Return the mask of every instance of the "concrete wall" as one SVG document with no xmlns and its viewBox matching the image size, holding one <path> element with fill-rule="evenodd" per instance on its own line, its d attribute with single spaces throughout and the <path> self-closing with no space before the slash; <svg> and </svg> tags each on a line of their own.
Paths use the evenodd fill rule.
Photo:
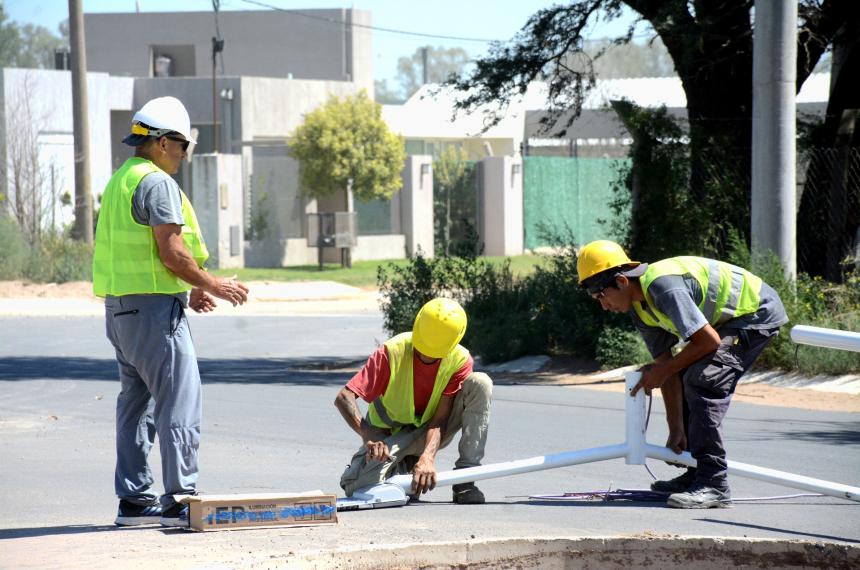
<svg viewBox="0 0 860 570">
<path fill-rule="evenodd" d="M 243 221 L 242 159 L 240 155 L 213 154 L 196 155 L 192 160 L 193 203 L 210 256 L 207 267 L 214 268 L 244 267 Z"/>
<path fill-rule="evenodd" d="M 71 73 L 67 71 L 24 69 L 1 69 L 2 87 L 0 91 L 0 126 L 0 172 L 9 168 L 9 145 L 33 135 L 37 140 L 41 167 L 47 170 L 53 164 L 57 190 L 68 191 L 74 197 L 74 166 Z M 112 173 L 112 111 L 129 111 L 132 103 L 132 79 L 114 78 L 102 73 L 87 73 L 87 80 L 91 159 L 90 163 L 91 191 L 96 203 Z M 6 177 L 0 174 L 0 192 L 9 194 Z M 69 222 L 60 216 L 58 221 Z"/>
<path fill-rule="evenodd" d="M 408 253 L 414 255 L 420 249 L 425 256 L 434 257 L 433 200 L 433 186 L 432 157 L 425 155 L 413 155 L 407 157 L 405 166 L 402 173 L 403 187 L 399 194 L 401 228 L 406 237 L 406 246 Z"/>
<path fill-rule="evenodd" d="M 481 238 L 484 243 L 486 255 L 501 256 L 520 255 L 523 251 L 523 206 L 522 161 L 520 157 L 505 156 L 483 159 L 483 187 L 481 191 L 482 217 L 480 228 Z"/>
<path fill-rule="evenodd" d="M 346 81 L 354 81 L 373 94 L 371 29 L 352 27 L 351 22 L 371 24 L 371 13 L 366 11 L 345 9 L 301 10 L 220 11 L 219 18 L 220 35 L 225 41 L 222 66 L 228 74 L 253 76 Z M 176 62 L 175 71 L 211 77 L 211 38 L 216 34 L 212 11 L 198 12 L 85 14 L 84 21 L 87 43 L 87 60 L 89 69 L 118 75 L 153 77 L 153 54 L 172 54 Z"/>
<path fill-rule="evenodd" d="M 406 237 L 402 234 L 391 234 L 387 235 L 358 236 L 357 242 L 357 246 L 352 249 L 352 261 L 400 259 L 404 258 L 406 253 Z"/>
</svg>

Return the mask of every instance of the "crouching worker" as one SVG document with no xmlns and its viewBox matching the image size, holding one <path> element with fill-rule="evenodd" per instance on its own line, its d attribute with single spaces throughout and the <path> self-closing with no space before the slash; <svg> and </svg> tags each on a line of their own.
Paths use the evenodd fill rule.
<svg viewBox="0 0 860 570">
<path fill-rule="evenodd" d="M 339 393 L 334 403 L 350 428 L 360 436 L 363 443 L 342 475 L 340 484 L 348 497 L 357 489 L 380 483 L 394 475 L 411 473 L 413 477 L 411 492 L 416 497 L 435 488 L 437 474 L 435 459 L 438 450 L 447 446 L 458 431 L 462 431 L 455 469 L 478 466 L 483 458 L 489 422 L 492 382 L 486 374 L 473 372 L 473 360 L 468 351 L 458 344 L 466 330 L 467 319 L 464 309 L 454 300 L 437 298 L 424 305 L 415 319 L 413 330 L 393 337 L 369 357 L 367 362 Z M 453 485 L 453 501 L 460 504 L 484 504 L 484 494 L 472 483 Z M 368 402 L 368 414 L 363 418 L 357 406 L 357 396 Z"/>
<path fill-rule="evenodd" d="M 652 490 L 669 494 L 667 506 L 677 508 L 707 508 L 728 506 L 730 495 L 727 479 L 727 462 L 721 427 L 737 383 L 788 320 L 779 295 L 758 277 L 748 271 L 730 264 L 706 258 L 685 256 L 666 259 L 650 264 L 631 261 L 619 245 L 610 241 L 594 241 L 580 250 L 577 266 L 580 284 L 605 310 L 629 314 L 655 361 L 641 369 L 642 378 L 632 391 L 660 389 L 664 401 L 669 430 L 667 446 L 677 453 L 688 449 L 698 465 L 672 480 L 653 482 Z M 680 340 L 687 341 L 687 345 L 674 356 L 671 349 Z"/>
</svg>

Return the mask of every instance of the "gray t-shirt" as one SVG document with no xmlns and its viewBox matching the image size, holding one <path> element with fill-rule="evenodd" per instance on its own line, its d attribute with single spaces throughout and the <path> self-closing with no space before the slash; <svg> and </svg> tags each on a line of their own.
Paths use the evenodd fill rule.
<svg viewBox="0 0 860 570">
<path fill-rule="evenodd" d="M 145 176 L 139 183 L 132 198 L 132 213 L 134 220 L 143 225 L 155 226 L 165 224 L 173 224 L 184 225 L 184 219 L 182 213 L 182 200 L 180 188 L 174 179 L 165 173 L 161 172 L 154 172 Z M 187 308 L 189 295 L 186 291 L 175 295 Z"/>
<path fill-rule="evenodd" d="M 696 332 L 706 325 L 708 321 L 698 307 L 703 298 L 703 293 L 697 280 L 689 275 L 665 275 L 655 279 L 649 287 L 648 292 L 657 309 L 669 318 L 685 341 Z M 775 329 L 789 321 L 783 305 L 777 293 L 767 283 L 762 283 L 759 308 L 756 312 L 733 319 L 723 324 L 720 328 L 747 329 Z M 661 328 L 648 326 L 640 318 L 632 308 L 629 313 L 651 354 L 655 358 L 679 342 L 679 338 Z"/>
</svg>

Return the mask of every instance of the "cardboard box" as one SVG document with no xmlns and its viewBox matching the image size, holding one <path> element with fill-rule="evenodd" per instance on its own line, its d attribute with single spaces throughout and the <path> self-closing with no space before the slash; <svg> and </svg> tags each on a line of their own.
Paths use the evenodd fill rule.
<svg viewBox="0 0 860 570">
<path fill-rule="evenodd" d="M 299 526 L 333 524 L 337 524 L 336 496 L 322 493 L 320 490 L 301 493 L 212 495 L 199 495 L 182 497 L 181 502 L 189 505 L 190 530 L 205 531 L 282 526 Z"/>
</svg>

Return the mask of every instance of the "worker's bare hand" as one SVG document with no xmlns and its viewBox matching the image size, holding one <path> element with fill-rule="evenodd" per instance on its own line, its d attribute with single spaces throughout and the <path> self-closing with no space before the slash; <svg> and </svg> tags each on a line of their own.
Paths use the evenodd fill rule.
<svg viewBox="0 0 860 570">
<path fill-rule="evenodd" d="M 218 298 L 228 301 L 234 306 L 244 304 L 248 298 L 248 287 L 232 278 L 216 278 L 215 283 L 207 292 Z"/>
<path fill-rule="evenodd" d="M 191 291 L 189 301 L 189 307 L 196 312 L 201 313 L 205 313 L 210 312 L 216 308 L 214 300 L 212 297 L 200 288 L 193 288 Z"/>
<path fill-rule="evenodd" d="M 644 389 L 646 394 L 650 396 L 653 389 L 661 387 L 669 377 L 664 368 L 661 364 L 655 363 L 643 366 L 639 371 L 642 375 L 639 382 L 634 387 L 631 391 L 631 396 L 635 396 L 640 389 Z"/>
<path fill-rule="evenodd" d="M 422 458 L 421 457 L 413 469 L 412 494 L 419 495 L 425 493 L 435 488 L 436 484 L 436 477 L 437 473 L 434 464 L 433 460 Z"/>
<path fill-rule="evenodd" d="M 670 432 L 665 445 L 675 453 L 679 454 L 687 449 L 687 439 L 684 432 Z M 674 463 L 666 462 L 672 465 L 676 465 Z"/>
<path fill-rule="evenodd" d="M 366 441 L 365 445 L 367 449 L 366 457 L 366 461 L 384 461 L 390 458 L 390 452 L 388 446 L 382 441 Z"/>
</svg>

